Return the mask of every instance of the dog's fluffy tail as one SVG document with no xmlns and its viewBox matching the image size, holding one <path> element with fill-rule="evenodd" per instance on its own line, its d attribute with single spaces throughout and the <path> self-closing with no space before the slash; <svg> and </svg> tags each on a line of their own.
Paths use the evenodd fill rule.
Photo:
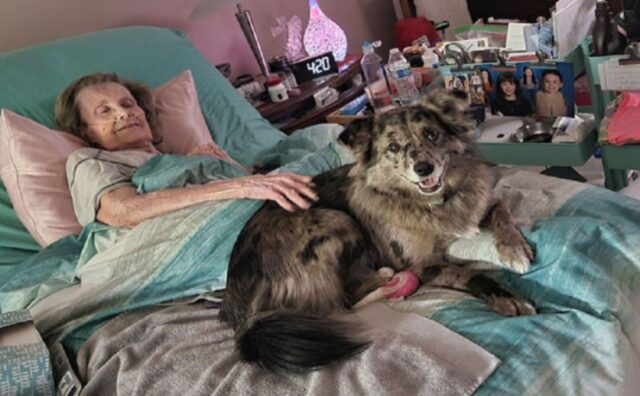
<svg viewBox="0 0 640 396">
<path fill-rule="evenodd" d="M 302 373 L 320 368 L 330 363 L 355 355 L 368 347 L 371 343 L 356 335 L 362 331 L 362 325 L 354 322 L 327 317 L 315 316 L 311 314 L 292 311 L 273 311 L 254 319 L 245 330 L 240 332 L 237 339 L 237 344 L 243 360 L 256 363 L 269 370 L 281 373 Z"/>
</svg>

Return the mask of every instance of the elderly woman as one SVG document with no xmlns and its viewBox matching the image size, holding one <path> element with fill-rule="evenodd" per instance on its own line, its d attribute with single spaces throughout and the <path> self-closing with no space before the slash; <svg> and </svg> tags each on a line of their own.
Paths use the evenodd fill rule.
<svg viewBox="0 0 640 396">
<path fill-rule="evenodd" d="M 155 146 L 159 142 L 153 131 L 155 116 L 151 91 L 142 84 L 121 80 L 114 74 L 92 74 L 81 78 L 71 84 L 57 98 L 55 114 L 59 128 L 81 137 L 92 147 L 76 150 L 67 161 L 67 174 L 75 211 L 82 226 L 96 220 L 115 227 L 131 227 L 147 219 L 196 204 L 208 201 L 235 199 L 273 200 L 288 211 L 308 208 L 317 197 L 312 188 L 311 177 L 289 173 L 261 175 L 255 174 L 224 180 L 218 180 L 195 186 L 167 189 L 139 195 L 131 181 L 136 169 L 155 155 L 161 154 Z M 240 166 L 216 146 L 197 147 L 190 155 L 210 154 L 235 166 Z"/>
</svg>

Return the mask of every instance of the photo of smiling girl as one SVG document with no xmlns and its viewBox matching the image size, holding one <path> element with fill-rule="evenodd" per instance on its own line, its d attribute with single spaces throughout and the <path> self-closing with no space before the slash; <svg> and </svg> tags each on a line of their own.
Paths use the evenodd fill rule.
<svg viewBox="0 0 640 396">
<path fill-rule="evenodd" d="M 504 72 L 497 77 L 496 86 L 496 98 L 491 104 L 491 110 L 492 114 L 507 116 L 518 116 L 524 117 L 532 115 L 532 108 L 530 103 L 522 94 L 517 77 L 513 72 Z"/>
</svg>

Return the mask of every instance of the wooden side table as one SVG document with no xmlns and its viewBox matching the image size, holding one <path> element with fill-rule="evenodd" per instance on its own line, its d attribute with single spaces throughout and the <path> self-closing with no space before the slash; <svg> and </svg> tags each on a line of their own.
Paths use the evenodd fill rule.
<svg viewBox="0 0 640 396">
<path fill-rule="evenodd" d="M 364 83 L 355 84 L 353 80 L 357 75 L 361 75 L 360 56 L 346 56 L 344 61 L 339 64 L 339 74 L 326 78 L 307 82 L 299 86 L 301 93 L 297 96 L 290 96 L 288 100 L 278 103 L 268 103 L 261 105 L 257 109 L 263 117 L 286 133 L 290 133 L 297 129 L 324 122 L 326 116 L 364 93 Z M 316 108 L 313 95 L 324 87 L 333 87 L 339 92 L 339 99 L 322 108 Z"/>
</svg>

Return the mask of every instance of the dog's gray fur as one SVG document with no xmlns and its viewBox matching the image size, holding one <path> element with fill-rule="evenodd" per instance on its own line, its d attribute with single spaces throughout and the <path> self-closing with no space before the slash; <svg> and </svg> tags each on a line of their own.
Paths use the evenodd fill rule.
<svg viewBox="0 0 640 396">
<path fill-rule="evenodd" d="M 498 284 L 491 276 L 491 271 L 474 268 L 471 263 L 449 257 L 445 251 L 456 238 L 477 232 L 482 225 L 493 231 L 501 260 L 517 272 L 526 272 L 533 254 L 505 205 L 491 196 L 492 180 L 487 164 L 475 155 L 472 136 L 473 127 L 460 100 L 439 91 L 426 98 L 421 104 L 351 123 L 339 138 L 351 147 L 358 161 L 313 178 L 321 200 L 311 209 L 289 213 L 269 202 L 248 222 L 235 245 L 232 255 L 222 313 L 236 331 L 238 346 L 244 359 L 256 362 L 274 371 L 299 372 L 316 368 L 358 352 L 367 346 L 367 341 L 359 338 L 357 326 L 334 315 L 344 312 L 362 297 L 388 281 L 389 273 L 377 270 L 387 266 L 397 270 L 409 268 L 420 277 L 423 284 L 465 290 L 483 299 L 495 310 L 506 315 L 530 314 L 536 312 L 530 304 Z"/>
</svg>

